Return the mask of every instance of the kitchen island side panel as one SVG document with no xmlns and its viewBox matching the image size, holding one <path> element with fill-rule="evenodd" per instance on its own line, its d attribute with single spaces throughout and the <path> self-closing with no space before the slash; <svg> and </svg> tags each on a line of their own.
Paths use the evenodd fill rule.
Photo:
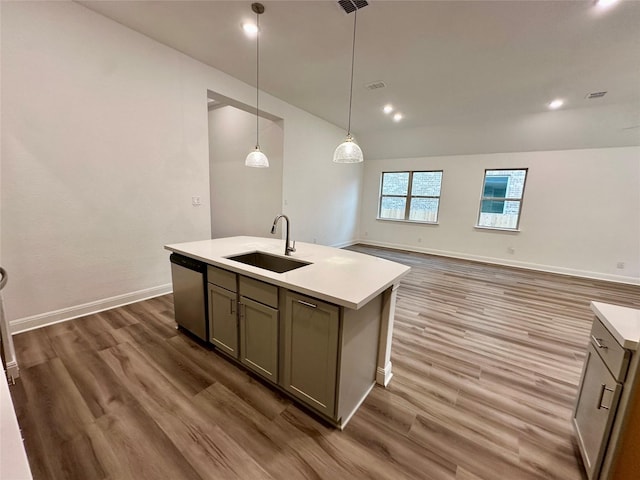
<svg viewBox="0 0 640 480">
<path fill-rule="evenodd" d="M 339 373 L 338 394 L 340 399 L 338 416 L 343 427 L 364 400 L 375 384 L 379 341 L 381 335 L 382 293 L 359 310 L 343 309 L 343 315 L 341 345 L 341 369 Z"/>
</svg>

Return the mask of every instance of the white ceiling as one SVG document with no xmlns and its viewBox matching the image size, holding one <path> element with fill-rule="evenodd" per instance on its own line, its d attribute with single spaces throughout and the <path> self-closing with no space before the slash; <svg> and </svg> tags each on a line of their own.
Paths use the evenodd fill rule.
<svg viewBox="0 0 640 480">
<path fill-rule="evenodd" d="M 379 1 L 373 0 L 358 13 L 352 127 L 367 157 L 375 158 L 640 145 L 640 1 L 623 1 L 606 11 L 594 5 L 593 0 L 523 1 Z M 260 18 L 261 89 L 343 128 L 347 124 L 353 14 L 346 15 L 335 1 L 263 1 L 266 11 Z M 245 37 L 240 24 L 255 17 L 248 1 L 91 1 L 78 2 L 124 25 L 255 86 L 255 40 Z M 406 117 L 398 124 L 382 113 L 384 103 L 391 103 Z M 557 97 L 565 99 L 565 105 L 560 111 L 548 111 L 545 104 Z M 387 87 L 369 91 L 363 85 L 376 81 L 384 81 Z M 607 90 L 605 97 L 587 101 L 586 93 Z"/>
</svg>

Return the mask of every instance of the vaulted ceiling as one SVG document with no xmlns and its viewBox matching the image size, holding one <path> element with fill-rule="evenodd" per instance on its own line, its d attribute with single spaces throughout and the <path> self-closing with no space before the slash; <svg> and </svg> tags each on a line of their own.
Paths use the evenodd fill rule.
<svg viewBox="0 0 640 480">
<path fill-rule="evenodd" d="M 591 0 L 519 1 L 373 1 L 358 12 L 352 126 L 367 158 L 387 158 L 451 154 L 478 153 L 640 145 L 640 1 L 623 1 L 605 10 Z M 260 17 L 261 89 L 339 126 L 347 127 L 353 14 L 347 15 L 335 1 L 264 1 L 265 13 Z M 79 2 L 92 10 L 255 86 L 255 41 L 245 36 L 240 24 L 255 19 L 249 1 L 90 1 Z M 405 117 L 397 123 L 381 111 L 388 102 Z M 552 112 L 546 107 L 553 98 L 564 98 L 564 106 Z M 588 93 L 607 91 L 602 98 L 586 99 Z M 369 89 L 365 85 L 382 81 L 385 88 Z"/>
</svg>

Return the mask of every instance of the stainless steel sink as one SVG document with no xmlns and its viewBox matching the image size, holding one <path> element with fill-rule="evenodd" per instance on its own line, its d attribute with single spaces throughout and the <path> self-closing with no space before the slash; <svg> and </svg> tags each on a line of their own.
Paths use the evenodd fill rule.
<svg viewBox="0 0 640 480">
<path fill-rule="evenodd" d="M 312 263 L 274 255 L 258 251 L 257 251 L 244 254 L 226 257 L 228 259 L 274 272 L 279 273 L 283 273 L 309 265 Z"/>
</svg>

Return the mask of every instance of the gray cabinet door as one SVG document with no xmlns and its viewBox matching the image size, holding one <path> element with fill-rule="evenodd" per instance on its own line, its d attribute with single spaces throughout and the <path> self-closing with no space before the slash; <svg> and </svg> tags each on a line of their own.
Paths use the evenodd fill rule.
<svg viewBox="0 0 640 480">
<path fill-rule="evenodd" d="M 617 382 L 595 350 L 592 344 L 590 344 L 586 360 L 573 420 L 576 430 L 586 469 L 589 479 L 597 478 L 613 421 L 618 403 L 621 386 Z"/>
<path fill-rule="evenodd" d="M 238 358 L 238 328 L 236 307 L 237 299 L 237 294 L 212 284 L 208 284 L 209 300 L 209 322 L 210 340 L 216 347 L 235 358 Z"/>
<path fill-rule="evenodd" d="M 272 382 L 277 383 L 278 379 L 278 333 L 279 329 L 278 318 L 278 310 L 241 296 L 240 301 L 240 327 L 241 351 L 240 360 L 246 366 Z"/>
<path fill-rule="evenodd" d="M 339 331 L 339 307 L 287 291 L 286 298 L 286 311 L 284 323 L 284 350 L 283 387 L 294 396 L 321 413 L 335 420 Z"/>
</svg>

